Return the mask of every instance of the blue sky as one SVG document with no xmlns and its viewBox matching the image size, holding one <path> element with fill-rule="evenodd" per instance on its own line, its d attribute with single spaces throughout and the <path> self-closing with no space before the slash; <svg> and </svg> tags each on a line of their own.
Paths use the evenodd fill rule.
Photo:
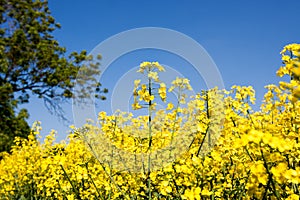
<svg viewBox="0 0 300 200">
<path fill-rule="evenodd" d="M 66 0 L 64 1 L 50 1 L 49 6 L 55 19 L 62 25 L 61 29 L 55 31 L 54 35 L 61 45 L 66 47 L 68 52 L 84 50 L 89 52 L 100 43 L 110 37 L 121 32 L 131 29 L 145 27 L 159 27 L 171 29 L 182 33 L 192 38 L 204 47 L 217 66 L 221 74 L 226 88 L 228 89 L 233 85 L 252 85 L 256 91 L 257 103 L 259 105 L 265 92 L 264 85 L 276 83 L 281 79 L 276 76 L 276 71 L 281 64 L 279 51 L 287 44 L 300 42 L 300 22 L 299 17 L 300 1 L 292 0 L 287 2 L 281 1 L 220 1 L 210 1 L 194 0 L 184 1 L 166 0 L 162 1 L 156 0 L 149 1 L 133 0 L 125 1 L 107 0 L 97 1 L 99 0 L 77 1 Z M 118 78 L 132 67 L 137 66 L 143 60 L 156 60 L 170 66 L 177 65 L 189 65 L 184 61 L 179 59 L 175 56 L 166 52 L 154 50 L 144 50 L 130 53 L 115 61 L 103 77 L 102 85 L 111 91 Z M 47 113 L 42 101 L 33 98 L 30 104 L 24 106 L 29 110 L 30 116 L 29 123 L 39 119 L 42 123 L 44 135 L 53 128 L 59 132 L 59 139 L 65 138 L 68 127 L 55 117 Z M 64 105 L 66 114 L 72 122 L 72 103 Z M 187 78 L 192 78 L 193 72 L 179 67 L 175 69 L 186 74 Z M 107 109 L 108 104 L 99 102 L 98 111 Z M 196 84 L 197 79 L 191 81 Z"/>
</svg>

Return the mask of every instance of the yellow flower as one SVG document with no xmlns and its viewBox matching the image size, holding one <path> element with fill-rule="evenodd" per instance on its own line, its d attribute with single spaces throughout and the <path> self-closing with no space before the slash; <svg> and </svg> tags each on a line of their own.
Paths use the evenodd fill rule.
<svg viewBox="0 0 300 200">
<path fill-rule="evenodd" d="M 170 110 L 174 108 L 174 105 L 172 103 L 168 103 L 167 106 L 166 110 Z"/>
<path fill-rule="evenodd" d="M 141 109 L 142 107 L 137 101 L 132 104 L 132 108 L 135 110 Z"/>
<path fill-rule="evenodd" d="M 201 195 L 205 196 L 209 196 L 213 193 L 211 192 L 207 189 L 206 188 L 201 191 Z"/>
<path fill-rule="evenodd" d="M 141 81 L 142 80 L 138 79 L 134 81 L 134 86 L 136 89 L 139 85 Z"/>
<path fill-rule="evenodd" d="M 161 83 L 160 85 L 160 89 L 159 87 L 158 92 L 160 96 L 162 101 L 166 101 L 166 87 L 165 83 Z"/>
<path fill-rule="evenodd" d="M 140 65 L 140 67 L 138 71 L 136 72 L 143 73 L 144 73 L 145 69 L 150 68 L 151 67 L 151 63 L 149 62 L 142 62 Z"/>
<path fill-rule="evenodd" d="M 152 65 L 155 67 L 160 71 L 165 71 L 164 67 L 162 66 L 157 62 L 152 62 Z"/>
<path fill-rule="evenodd" d="M 98 119 L 101 120 L 105 119 L 106 115 L 106 112 L 103 111 L 98 114 Z"/>
<path fill-rule="evenodd" d="M 172 85 L 170 89 L 169 88 L 169 92 L 173 91 L 175 88 L 179 88 L 181 90 L 192 90 L 192 88 L 189 83 L 189 80 L 185 78 L 181 78 L 177 77 L 176 78 L 173 82 L 172 80 Z"/>
<path fill-rule="evenodd" d="M 285 199 L 287 200 L 299 200 L 300 198 L 300 196 L 296 194 L 291 194 L 292 195 L 288 196 L 288 198 Z"/>
<path fill-rule="evenodd" d="M 280 184 L 284 182 L 284 178 L 285 179 L 283 175 L 284 173 L 287 169 L 287 164 L 282 162 L 280 163 L 276 166 L 271 168 L 271 171 L 273 175 L 274 176 L 276 181 L 280 183 Z"/>
<path fill-rule="evenodd" d="M 284 176 L 287 180 L 288 178 L 288 181 L 293 183 L 298 184 L 300 183 L 300 168 L 296 169 L 298 170 L 291 169 L 287 170 L 284 174 Z"/>
<path fill-rule="evenodd" d="M 140 65 L 140 67 L 138 71 L 136 72 L 143 73 L 144 73 L 145 69 L 146 70 L 149 72 L 155 70 L 153 69 L 158 69 L 160 71 L 165 71 L 164 67 L 162 66 L 157 62 L 150 62 L 146 61 L 148 62 L 142 62 Z"/>
<path fill-rule="evenodd" d="M 157 72 L 152 72 L 151 70 L 148 74 L 148 78 L 151 79 L 152 79 L 157 82 L 159 82 L 159 80 Z"/>
<path fill-rule="evenodd" d="M 167 194 L 172 192 L 172 188 L 173 187 L 169 186 L 169 181 L 162 181 L 160 184 L 160 190 L 161 194 L 165 195 L 165 196 L 169 195 Z"/>
<path fill-rule="evenodd" d="M 181 197 L 184 199 L 191 200 L 200 200 L 201 198 L 200 196 L 201 188 L 197 187 L 196 188 L 188 189 L 186 189 L 184 193 Z M 203 192 L 206 194 L 206 191 Z"/>
</svg>

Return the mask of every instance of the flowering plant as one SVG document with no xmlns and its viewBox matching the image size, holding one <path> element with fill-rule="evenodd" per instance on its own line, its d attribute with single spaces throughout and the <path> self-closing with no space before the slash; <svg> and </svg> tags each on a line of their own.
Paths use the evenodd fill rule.
<svg viewBox="0 0 300 200">
<path fill-rule="evenodd" d="M 254 111 L 251 107 L 255 102 L 255 92 L 252 87 L 234 86 L 228 91 L 220 91 L 215 88 L 198 94 L 188 101 L 184 91 L 192 89 L 187 79 L 178 78 L 174 80 L 168 91 L 166 85 L 159 80 L 159 73 L 165 70 L 158 62 L 143 62 L 138 72 L 143 73 L 148 77 L 148 83 L 142 84 L 139 79 L 134 82 L 134 109 L 148 109 L 148 115 L 134 118 L 132 114 L 119 112 L 110 117 L 104 112 L 100 112 L 98 119 L 99 126 L 88 124 L 81 128 L 74 128 L 67 141 L 55 142 L 55 132 L 51 132 L 41 144 L 34 136 L 39 136 L 40 128 L 39 123 L 33 126 L 32 133 L 27 140 L 17 138 L 11 154 L 4 154 L 0 164 L 0 199 L 7 199 L 190 199 L 299 199 L 300 191 L 300 145 L 299 141 L 300 109 L 299 93 L 300 79 L 299 67 L 300 51 L 300 44 L 286 45 L 282 53 L 283 66 L 276 72 L 280 76 L 287 75 L 291 76 L 290 82 L 282 82 L 278 85 L 268 85 L 264 100 L 259 111 Z M 166 103 L 166 109 L 156 110 L 156 99 Z M 169 102 L 167 94 L 175 91 L 178 102 Z"/>
</svg>

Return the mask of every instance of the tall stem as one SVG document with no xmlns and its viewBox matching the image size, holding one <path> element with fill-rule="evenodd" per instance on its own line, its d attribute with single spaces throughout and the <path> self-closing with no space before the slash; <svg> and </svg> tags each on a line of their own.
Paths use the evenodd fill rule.
<svg viewBox="0 0 300 200">
<path fill-rule="evenodd" d="M 148 106 L 148 131 L 149 137 L 148 154 L 148 192 L 149 190 L 148 199 L 152 200 L 151 199 L 151 181 L 150 177 L 151 161 L 151 150 L 152 138 L 151 121 L 152 113 L 151 108 L 152 102 L 150 99 Z M 151 80 L 149 77 L 148 82 L 148 87 L 150 98 L 152 94 L 151 88 L 152 86 L 151 82 Z M 149 71 L 150 73 L 150 70 Z"/>
</svg>

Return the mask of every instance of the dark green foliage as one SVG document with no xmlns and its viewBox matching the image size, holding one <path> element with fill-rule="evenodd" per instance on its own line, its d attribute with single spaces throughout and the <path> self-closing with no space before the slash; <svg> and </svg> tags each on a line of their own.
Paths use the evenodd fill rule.
<svg viewBox="0 0 300 200">
<path fill-rule="evenodd" d="M 96 97 L 102 99 L 106 98 L 100 93 L 106 93 L 107 89 L 101 90 L 100 88 L 101 84 L 92 76 L 86 75 L 97 75 L 101 72 L 98 69 L 99 63 L 89 56 L 83 51 L 78 53 L 74 52 L 66 56 L 66 49 L 60 46 L 58 42 L 53 37 L 52 32 L 60 26 L 51 15 L 49 10 L 47 1 L 33 0 L 0 0 L 0 102 L 0 151 L 8 150 L 14 136 L 26 137 L 29 132 L 29 128 L 25 120 L 29 117 L 26 110 L 16 111 L 18 105 L 29 101 L 31 94 L 43 99 L 49 111 L 56 114 L 60 117 L 64 118 L 63 112 L 60 103 L 67 99 L 74 98 L 78 99 L 89 98 L 92 93 L 96 90 Z M 73 90 L 77 78 L 78 84 L 83 85 L 89 84 L 89 87 L 84 87 L 74 94 Z M 79 68 L 83 73 L 78 76 Z"/>
</svg>

